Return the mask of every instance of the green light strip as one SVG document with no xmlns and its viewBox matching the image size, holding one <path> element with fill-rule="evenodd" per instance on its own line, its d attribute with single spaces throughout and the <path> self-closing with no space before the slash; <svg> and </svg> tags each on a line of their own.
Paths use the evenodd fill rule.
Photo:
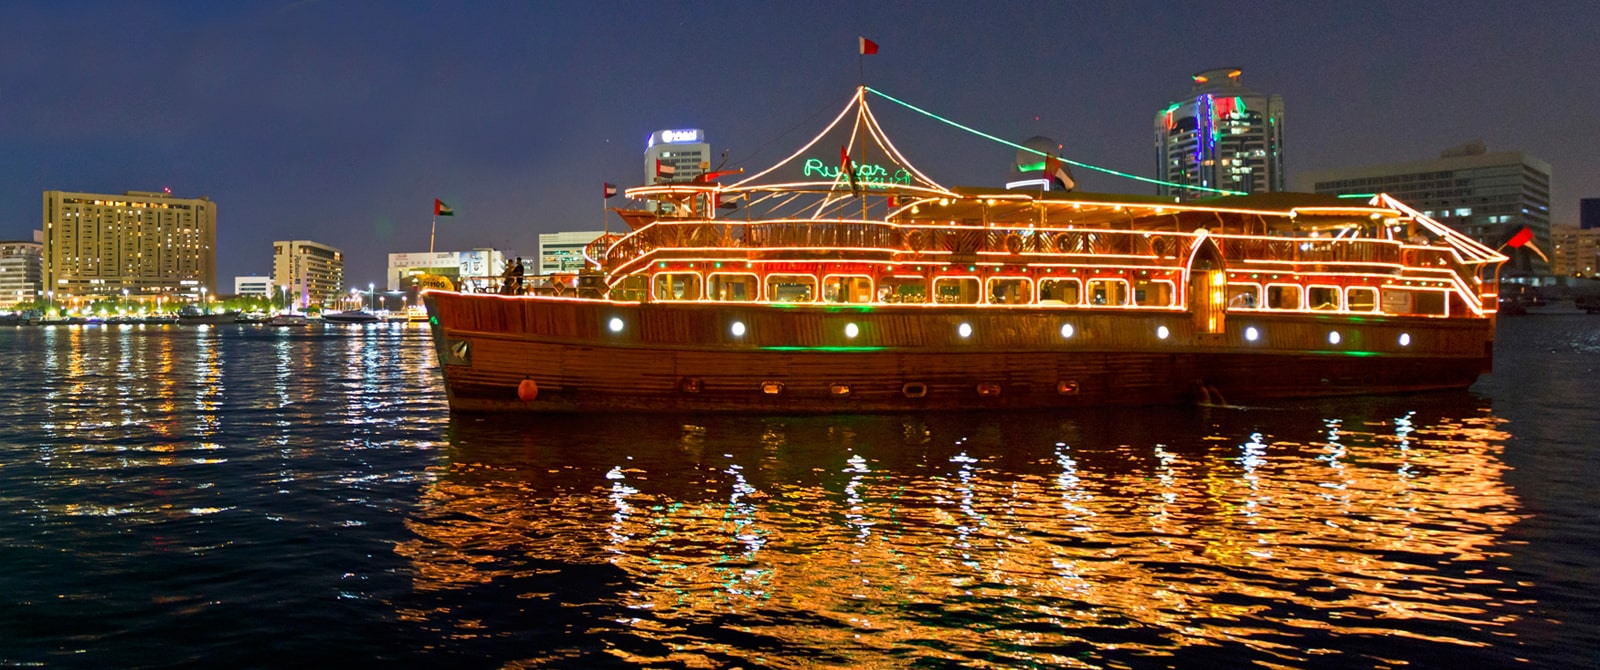
<svg viewBox="0 0 1600 670">
<path fill-rule="evenodd" d="M 869 91 L 885 99 L 944 123 L 1013 148 L 1030 152 L 1044 157 L 1046 154 L 1024 146 L 989 134 L 948 119 L 877 90 L 871 87 L 864 87 Z M 1209 192 L 1224 195 L 1247 195 L 1243 192 L 1169 182 L 1126 173 L 1064 158 L 1058 158 L 1063 162 L 1071 165 L 1153 184 Z"/>
<path fill-rule="evenodd" d="M 1337 198 L 1365 198 L 1369 199 L 1376 196 L 1376 194 L 1345 194 L 1343 195 L 1338 195 Z"/>
</svg>

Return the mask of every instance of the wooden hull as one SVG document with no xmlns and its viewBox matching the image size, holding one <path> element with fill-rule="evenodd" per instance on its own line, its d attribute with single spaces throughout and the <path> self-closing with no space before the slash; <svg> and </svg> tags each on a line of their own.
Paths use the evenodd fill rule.
<svg viewBox="0 0 1600 670">
<path fill-rule="evenodd" d="M 1228 314 L 1222 334 L 1198 333 L 1187 312 L 925 306 L 780 306 L 749 304 L 644 304 L 541 297 L 511 297 L 429 292 L 426 301 L 451 408 L 458 411 L 635 412 L 767 412 L 790 413 L 1031 409 L 1078 406 L 1248 402 L 1268 399 L 1466 388 L 1489 367 L 1493 328 L 1491 319 L 1395 318 L 1366 315 Z M 733 322 L 745 325 L 743 334 L 733 335 Z"/>
</svg>

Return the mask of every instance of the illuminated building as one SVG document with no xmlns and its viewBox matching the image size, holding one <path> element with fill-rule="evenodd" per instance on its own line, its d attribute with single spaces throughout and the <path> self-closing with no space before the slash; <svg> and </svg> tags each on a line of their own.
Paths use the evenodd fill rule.
<svg viewBox="0 0 1600 670">
<path fill-rule="evenodd" d="M 457 283 L 463 278 L 478 278 L 483 281 L 502 274 L 506 264 L 504 252 L 490 248 L 478 248 L 470 251 L 454 252 L 438 252 L 392 253 L 388 255 L 388 269 L 386 275 L 386 288 L 391 291 L 408 289 L 412 286 L 411 278 L 420 274 L 430 274 L 446 277 Z"/>
<path fill-rule="evenodd" d="M 42 296 L 43 258 L 43 245 L 38 241 L 0 241 L 0 307 L 7 307 L 34 300 Z"/>
<path fill-rule="evenodd" d="M 710 145 L 705 142 L 705 132 L 699 129 L 658 130 L 647 139 L 647 150 L 644 157 L 646 184 L 672 182 L 690 182 L 698 175 L 710 169 Z M 659 176 L 657 171 L 658 161 L 660 166 L 672 168 L 672 174 Z"/>
<path fill-rule="evenodd" d="M 274 285 L 271 277 L 263 276 L 235 276 L 234 281 L 234 295 L 241 297 L 274 297 Z"/>
<path fill-rule="evenodd" d="M 1156 114 L 1154 126 L 1158 165 L 1157 178 L 1169 182 L 1248 193 L 1283 191 L 1285 182 L 1282 151 L 1284 110 L 1281 95 L 1261 95 L 1243 87 L 1238 68 L 1219 68 L 1194 74 L 1190 97 L 1170 104 Z M 1196 198 L 1202 192 L 1158 184 L 1158 194 Z"/>
<path fill-rule="evenodd" d="M 586 265 L 583 253 L 585 247 L 603 235 L 603 231 L 570 231 L 566 232 L 539 234 L 538 274 L 568 273 L 580 271 Z"/>
<path fill-rule="evenodd" d="M 307 240 L 274 241 L 273 283 L 287 293 L 292 306 L 300 308 L 335 304 L 340 297 L 343 277 L 342 251 L 334 247 Z"/>
<path fill-rule="evenodd" d="M 58 296 L 108 296 L 124 292 L 136 296 L 178 293 L 198 297 L 201 287 L 216 287 L 216 204 L 207 198 L 178 198 L 166 192 L 127 191 L 122 196 L 46 190 L 43 194 L 44 284 Z"/>
<path fill-rule="evenodd" d="M 1600 229 L 1600 197 L 1594 198 L 1583 198 L 1580 202 L 1580 227 L 1584 229 Z"/>
<path fill-rule="evenodd" d="M 1549 209 L 1550 164 L 1519 151 L 1488 153 L 1480 141 L 1443 151 L 1438 159 L 1305 172 L 1296 178 L 1296 190 L 1341 196 L 1386 193 L 1413 206 L 1426 215 L 1463 233 L 1492 248 L 1499 246 L 1524 225 L 1532 229 L 1537 245 L 1544 250 L 1552 249 Z M 1513 265 L 1524 270 L 1541 270 L 1545 263 L 1525 249 L 1508 249 Z"/>
<path fill-rule="evenodd" d="M 1597 277 L 1600 273 L 1600 228 L 1582 228 L 1575 226 L 1555 226 L 1551 228 L 1552 246 L 1550 253 L 1552 274 L 1559 276 Z"/>
</svg>

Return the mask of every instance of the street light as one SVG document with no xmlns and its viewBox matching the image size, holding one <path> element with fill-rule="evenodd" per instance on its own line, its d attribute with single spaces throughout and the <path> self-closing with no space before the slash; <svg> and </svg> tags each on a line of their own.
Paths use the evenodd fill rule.
<svg viewBox="0 0 1600 670">
<path fill-rule="evenodd" d="M 368 294 L 369 298 L 369 309 L 376 312 L 375 302 L 374 287 L 375 287 L 374 283 L 369 282 Z"/>
<path fill-rule="evenodd" d="M 206 297 L 207 290 L 205 286 L 200 286 L 200 294 L 202 306 L 202 311 L 207 314 L 209 314 L 209 306 Z"/>
</svg>

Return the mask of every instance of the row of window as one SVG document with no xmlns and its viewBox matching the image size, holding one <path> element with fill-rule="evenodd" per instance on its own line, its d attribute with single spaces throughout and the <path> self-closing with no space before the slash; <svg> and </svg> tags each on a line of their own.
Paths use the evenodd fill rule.
<svg viewBox="0 0 1600 670">
<path fill-rule="evenodd" d="M 1176 282 L 1167 279 L 1079 278 L 1053 278 L 1038 280 L 1026 277 L 940 276 L 931 281 L 918 275 L 892 276 L 875 279 L 866 275 L 826 275 L 819 281 L 814 275 L 774 273 L 763 279 L 752 273 L 723 273 L 663 272 L 652 275 L 650 293 L 653 301 L 690 301 L 858 304 L 970 304 L 1117 307 L 1177 307 L 1179 298 Z M 1386 290 L 1380 303 L 1380 290 L 1373 287 L 1235 282 L 1225 284 L 1228 310 L 1331 311 L 1341 312 L 1446 315 L 1442 291 Z"/>
</svg>

